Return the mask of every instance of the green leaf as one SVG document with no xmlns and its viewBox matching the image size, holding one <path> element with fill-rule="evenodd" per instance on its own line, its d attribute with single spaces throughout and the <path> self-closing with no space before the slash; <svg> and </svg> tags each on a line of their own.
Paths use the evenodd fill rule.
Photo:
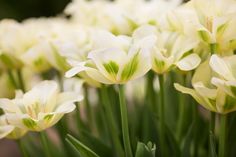
<svg viewBox="0 0 236 157">
<path fill-rule="evenodd" d="M 83 136 L 83 139 L 82 137 L 81 141 L 88 146 L 93 150 L 100 156 L 104 157 L 107 156 L 112 156 L 112 149 L 102 141 L 100 141 L 102 140 L 95 137 L 90 133 L 84 130 L 81 131 L 81 136 Z"/>
<path fill-rule="evenodd" d="M 98 155 L 89 148 L 79 141 L 72 136 L 68 134 L 66 138 L 66 141 L 79 152 L 82 157 L 99 157 Z"/>
<path fill-rule="evenodd" d="M 143 144 L 145 143 L 139 142 L 138 141 L 136 152 L 135 157 L 155 157 L 156 146 L 154 145 L 150 142 L 149 141 L 147 145 Z"/>
</svg>

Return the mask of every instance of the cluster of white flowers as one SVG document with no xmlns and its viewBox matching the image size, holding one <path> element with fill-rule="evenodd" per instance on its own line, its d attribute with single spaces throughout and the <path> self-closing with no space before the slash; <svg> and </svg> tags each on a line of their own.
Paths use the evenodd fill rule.
<svg viewBox="0 0 236 157">
<path fill-rule="evenodd" d="M 35 77 L 54 69 L 67 77 L 78 76 L 93 87 L 99 87 L 103 84 L 124 84 L 130 81 L 144 76 L 148 71 L 152 70 L 159 75 L 164 75 L 170 71 L 177 70 L 187 72 L 197 68 L 192 81 L 193 89 L 186 88 L 178 84 L 175 84 L 176 89 L 184 93 L 190 94 L 202 105 L 213 112 L 226 113 L 236 110 L 236 73 L 235 68 L 236 58 L 234 54 L 236 47 L 236 0 L 193 0 L 184 4 L 179 0 L 152 0 L 148 1 L 140 0 L 117 0 L 113 2 L 98 0 L 91 1 L 75 0 L 67 6 L 64 13 L 70 15 L 70 18 L 59 17 L 55 18 L 47 18 L 29 19 L 20 23 L 16 21 L 7 19 L 0 22 L 0 82 L 1 86 L 0 97 L 6 97 L 0 100 L 0 106 L 5 113 L 0 119 L 0 138 L 7 136 L 11 138 L 19 138 L 28 131 L 41 131 L 53 125 L 66 113 L 71 112 L 75 108 L 74 101 L 81 100 L 82 96 L 75 92 L 67 92 L 59 93 L 58 85 L 52 81 L 39 83 L 29 91 L 24 94 L 18 94 L 13 100 L 14 86 L 10 73 L 21 70 L 28 71 L 24 78 L 26 89 L 31 89 Z"/>
</svg>

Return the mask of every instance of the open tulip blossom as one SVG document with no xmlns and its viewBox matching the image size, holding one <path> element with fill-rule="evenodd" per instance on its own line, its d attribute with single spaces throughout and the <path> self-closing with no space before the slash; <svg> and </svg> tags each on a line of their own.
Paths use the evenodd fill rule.
<svg viewBox="0 0 236 157">
<path fill-rule="evenodd" d="M 4 19 L 0 21 L 0 157 L 11 156 L 4 154 L 2 144 L 8 146 L 9 141 L 17 143 L 22 157 L 168 157 L 236 157 L 236 54 L 236 0 L 230 0 L 162 0 L 73 0 L 65 8 L 61 16 L 51 17 L 30 18 L 24 20 Z"/>
</svg>

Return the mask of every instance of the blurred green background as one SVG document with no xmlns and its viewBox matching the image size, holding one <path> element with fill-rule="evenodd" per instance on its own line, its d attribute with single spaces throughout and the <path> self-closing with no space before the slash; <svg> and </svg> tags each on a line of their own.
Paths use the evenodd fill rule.
<svg viewBox="0 0 236 157">
<path fill-rule="evenodd" d="M 65 6 L 72 0 L 0 0 L 0 19 L 9 18 L 13 18 L 19 21 L 21 21 L 27 18 L 32 17 L 38 17 L 45 16 L 47 17 L 54 16 L 61 13 L 64 10 Z"/>
</svg>

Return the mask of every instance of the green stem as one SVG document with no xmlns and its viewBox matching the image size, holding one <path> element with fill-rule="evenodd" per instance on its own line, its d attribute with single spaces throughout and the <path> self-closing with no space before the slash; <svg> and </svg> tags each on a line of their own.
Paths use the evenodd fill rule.
<svg viewBox="0 0 236 157">
<path fill-rule="evenodd" d="M 21 153 L 23 157 L 29 157 L 29 156 L 23 144 L 22 140 L 18 139 L 20 140 L 17 140 L 17 143 L 20 149 Z"/>
<path fill-rule="evenodd" d="M 165 105 L 164 92 L 165 92 L 164 89 L 164 75 L 159 75 L 159 79 L 160 91 L 160 98 L 159 119 L 160 121 L 159 122 L 160 136 L 159 134 L 160 143 L 161 155 L 162 157 L 166 157 L 165 142 L 165 113 L 164 109 Z"/>
<path fill-rule="evenodd" d="M 41 144 L 42 144 L 45 155 L 45 157 L 52 157 L 51 154 L 48 142 L 48 138 L 47 137 L 46 132 L 42 131 L 41 133 L 40 131 L 40 136 Z"/>
<path fill-rule="evenodd" d="M 78 131 L 85 129 L 84 128 L 83 121 L 82 123 L 80 111 L 79 104 L 80 103 L 76 102 L 76 113 L 77 127 Z"/>
<path fill-rule="evenodd" d="M 17 74 L 18 78 L 19 87 L 24 93 L 25 91 L 25 87 L 22 74 L 22 70 L 17 70 Z"/>
<path fill-rule="evenodd" d="M 108 128 L 111 135 L 112 141 L 112 142 L 114 145 L 114 147 L 118 157 L 120 157 L 124 156 L 123 148 L 122 147 L 121 142 L 120 142 L 118 133 L 117 128 L 114 117 L 112 112 L 111 103 L 110 105 L 107 93 L 107 90 L 105 86 L 103 86 L 101 90 L 101 94 L 104 107 L 107 120 L 108 124 Z"/>
<path fill-rule="evenodd" d="M 84 99 L 85 103 L 86 113 L 88 119 L 87 119 L 89 124 L 89 128 L 92 132 L 94 130 L 92 129 L 96 127 L 93 127 L 94 125 L 92 114 L 92 111 L 91 106 L 89 100 L 89 91 L 87 90 L 89 90 L 87 85 L 85 85 L 84 88 L 84 92 L 85 98 Z"/>
<path fill-rule="evenodd" d="M 148 104 L 149 108 L 154 111 L 158 111 L 157 110 L 156 106 L 158 106 L 154 104 L 156 104 L 155 91 L 153 84 L 153 83 L 155 76 L 153 72 L 149 72 L 147 76 L 146 85 L 147 89 L 146 90 L 146 97 Z"/>
<path fill-rule="evenodd" d="M 221 115 L 220 124 L 220 128 L 219 143 L 219 157 L 226 157 L 226 152 L 228 151 L 226 151 L 227 135 L 227 115 Z"/>
<path fill-rule="evenodd" d="M 210 148 L 210 157 L 216 157 L 215 144 L 215 138 L 214 140 L 215 134 L 215 113 L 213 112 L 211 112 L 211 116 L 209 130 L 209 138 L 210 142 L 209 140 Z"/>
<path fill-rule="evenodd" d="M 193 146 L 193 152 L 192 150 L 193 154 L 193 157 L 198 157 L 198 135 L 199 133 L 197 129 L 198 129 L 199 125 L 199 121 L 198 108 L 198 103 L 197 105 L 195 101 L 192 102 L 193 108 L 193 121 L 195 124 L 194 129 L 195 127 L 194 131 L 194 135 Z"/>
<path fill-rule="evenodd" d="M 11 70 L 9 70 L 7 71 L 9 79 L 14 88 L 17 89 L 18 87 L 16 82 L 14 78 L 14 76 Z"/>
<path fill-rule="evenodd" d="M 179 94 L 179 106 L 180 104 L 179 111 L 179 116 L 177 124 L 177 139 L 180 143 L 182 134 L 184 128 L 185 116 L 185 106 L 186 108 L 185 103 L 186 103 L 185 100 L 185 96 L 183 94 Z M 187 85 L 185 76 L 180 76 L 181 78 L 181 84 L 183 84 Z"/>
<path fill-rule="evenodd" d="M 119 94 L 120 106 L 121 116 L 122 128 L 123 138 L 125 150 L 126 157 L 131 157 L 133 156 L 131 148 L 130 140 L 129 135 L 128 118 L 127 108 L 125 100 L 124 87 L 123 85 L 119 85 Z"/>
</svg>

